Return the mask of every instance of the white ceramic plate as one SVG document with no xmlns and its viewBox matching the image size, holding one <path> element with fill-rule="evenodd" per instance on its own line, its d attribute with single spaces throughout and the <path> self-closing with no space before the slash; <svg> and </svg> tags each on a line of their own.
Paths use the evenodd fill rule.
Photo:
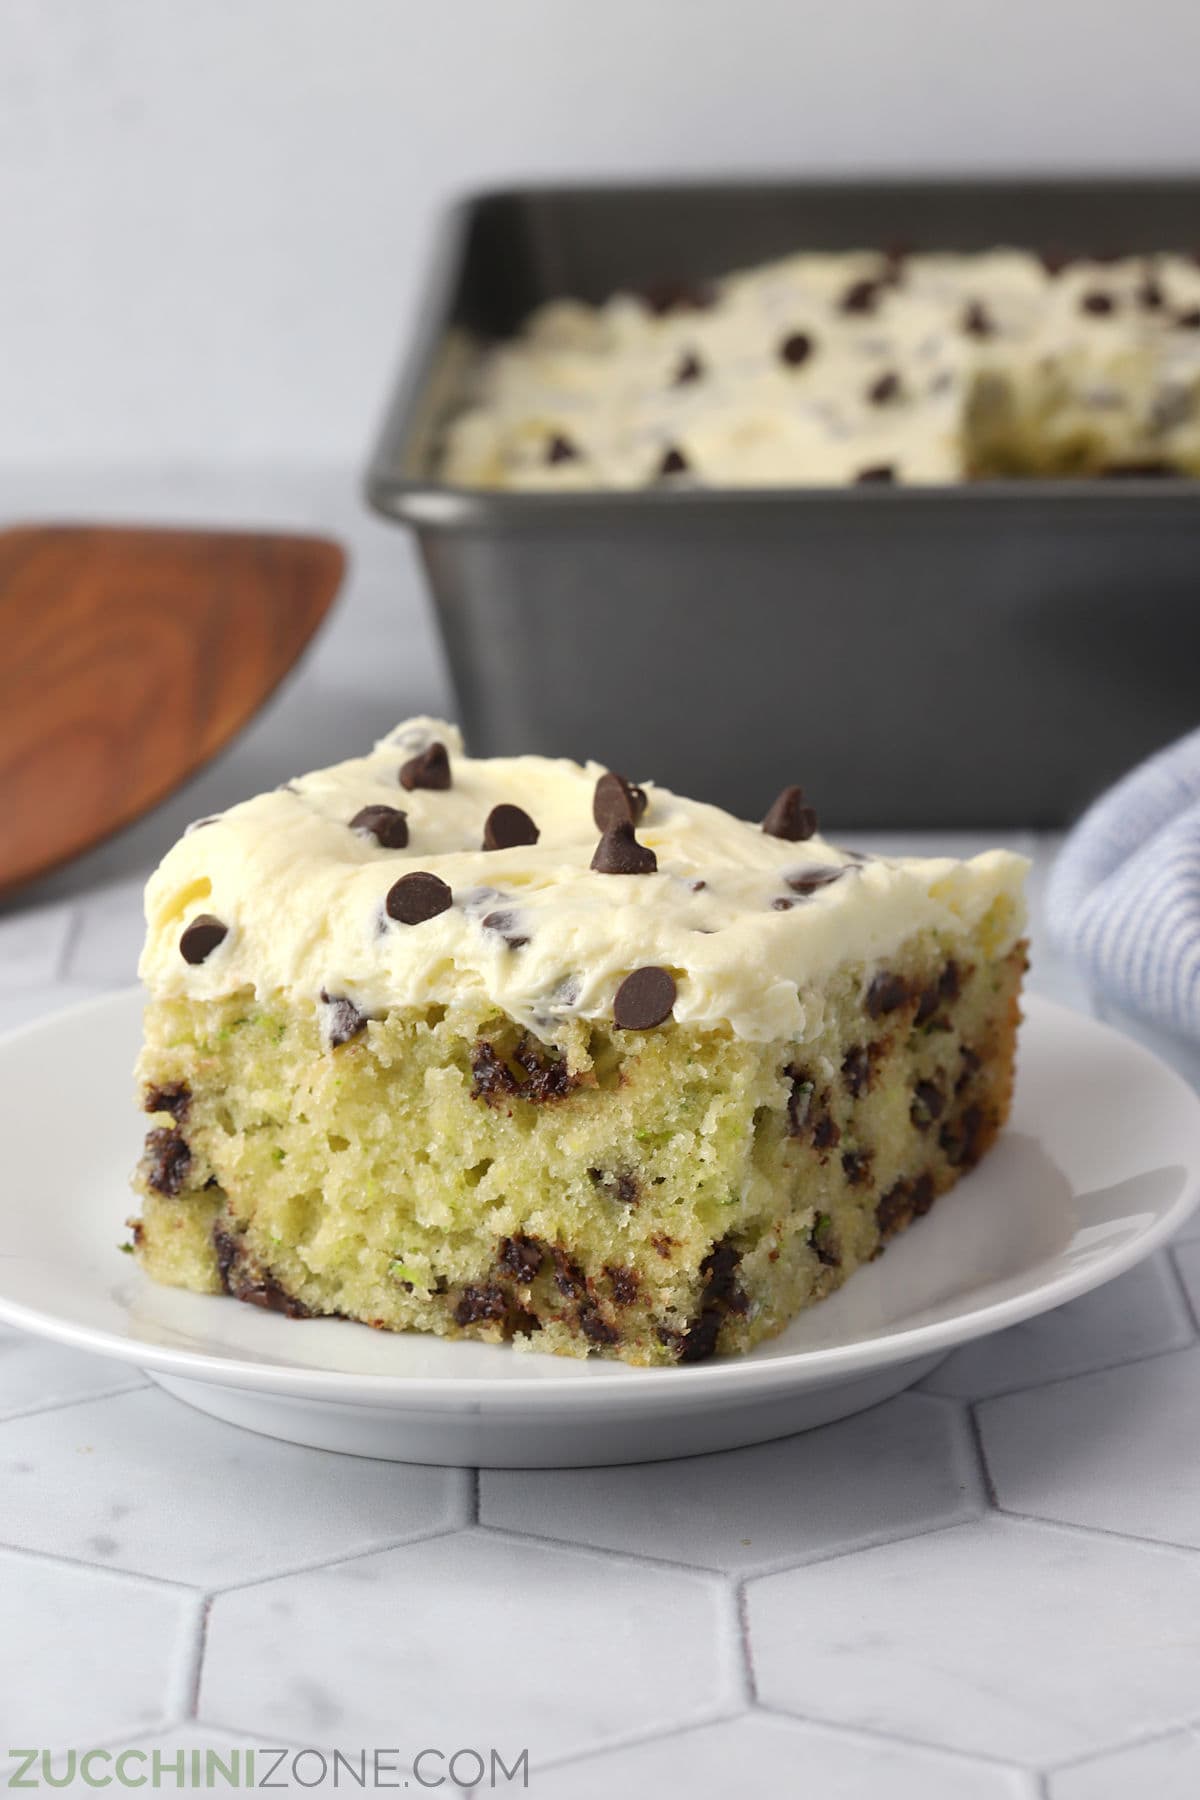
<svg viewBox="0 0 1200 1800">
<path fill-rule="evenodd" d="M 243 1304 L 157 1287 L 118 1249 L 133 1202 L 127 1184 L 145 1125 L 133 1108 L 131 1069 L 139 1044 L 141 996 L 134 990 L 92 1002 L 0 1039 L 0 1076 L 8 1179 L 0 1216 L 0 1320 L 71 1345 L 132 1362 L 182 1400 L 249 1429 L 324 1448 L 407 1461 L 496 1466 L 559 1466 L 655 1459 L 731 1447 L 805 1429 L 868 1406 L 919 1379 L 953 1346 L 1044 1312 L 1117 1276 L 1165 1240 L 1192 1210 L 1200 1190 L 1200 1101 L 1181 1079 L 1145 1050 L 1094 1021 L 1035 998 L 1028 1001 L 1013 1122 L 984 1164 L 843 1289 L 746 1357 L 680 1368 L 642 1370 L 428 1337 L 378 1333 L 343 1320 L 293 1321 Z"/>
</svg>

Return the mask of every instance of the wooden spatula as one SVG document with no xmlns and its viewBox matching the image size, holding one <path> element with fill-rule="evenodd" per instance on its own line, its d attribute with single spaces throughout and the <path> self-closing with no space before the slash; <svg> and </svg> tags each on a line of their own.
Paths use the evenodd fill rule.
<svg viewBox="0 0 1200 1800">
<path fill-rule="evenodd" d="M 165 797 L 211 758 L 256 713 L 307 645 L 337 593 L 344 567 L 343 551 L 331 541 L 310 537 L 256 533 L 68 526 L 27 526 L 0 532 L 0 894 L 8 891 L 96 844 Z"/>
</svg>

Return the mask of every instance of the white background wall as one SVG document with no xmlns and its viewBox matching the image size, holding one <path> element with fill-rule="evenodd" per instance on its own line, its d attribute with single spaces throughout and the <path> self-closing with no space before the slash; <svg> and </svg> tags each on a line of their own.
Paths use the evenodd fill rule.
<svg viewBox="0 0 1200 1800">
<path fill-rule="evenodd" d="M 416 290 L 432 218 L 449 193 L 512 176 L 641 171 L 1184 167 L 1200 165 L 1200 0 L 607 0 L 0 0 L 0 464 L 358 458 L 371 429 Z"/>
</svg>

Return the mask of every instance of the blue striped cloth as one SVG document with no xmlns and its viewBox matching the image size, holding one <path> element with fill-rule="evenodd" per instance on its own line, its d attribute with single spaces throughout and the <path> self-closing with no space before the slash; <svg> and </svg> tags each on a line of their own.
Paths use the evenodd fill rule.
<svg viewBox="0 0 1200 1800">
<path fill-rule="evenodd" d="M 1200 1039 L 1200 730 L 1161 751 L 1130 773 L 1093 805 L 1066 839 L 1053 871 L 1046 896 L 1047 924 L 1055 945 L 1075 959 L 1098 990 L 1124 1009 L 1190 1038 Z"/>
</svg>

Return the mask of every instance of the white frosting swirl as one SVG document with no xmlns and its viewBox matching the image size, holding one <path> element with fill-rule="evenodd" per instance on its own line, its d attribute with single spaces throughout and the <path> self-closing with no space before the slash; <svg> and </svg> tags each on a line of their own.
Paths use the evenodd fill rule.
<svg viewBox="0 0 1200 1800">
<path fill-rule="evenodd" d="M 677 981 L 676 1021 L 705 1028 L 726 1025 L 748 1041 L 802 1036 L 820 1023 L 813 993 L 840 962 L 878 965 L 918 930 L 937 931 L 950 953 L 986 920 L 990 951 L 1000 955 L 1021 935 L 1024 858 L 996 850 L 963 863 L 949 858 L 859 861 L 817 837 L 802 843 L 782 841 L 716 808 L 646 783 L 650 803 L 636 833 L 658 855 L 657 873 L 610 876 L 589 868 L 599 835 L 591 811 L 600 765 L 535 757 L 471 759 L 455 727 L 423 717 L 400 726 L 367 756 L 307 776 L 192 828 L 168 853 L 146 888 L 147 937 L 139 972 L 155 996 L 207 1000 L 245 988 L 298 1001 L 345 996 L 364 1014 L 483 997 L 544 1038 L 566 1018 L 611 1019 L 615 989 L 632 970 L 652 964 L 670 969 Z M 452 907 L 411 927 L 388 918 L 385 897 L 398 878 L 417 869 L 434 873 L 453 891 Z M 485 818 L 500 802 L 522 806 L 540 828 L 536 846 L 485 852 L 480 848 Z M 451 788 L 406 792 L 398 781 L 400 763 L 436 739 L 450 751 Z M 390 851 L 348 823 L 365 806 L 383 804 L 407 813 L 408 846 Z M 202 963 L 189 965 L 178 948 L 184 928 L 199 915 L 214 914 L 229 930 Z M 787 886 L 788 877 L 819 867 L 842 869 L 840 877 L 804 897 Z"/>
</svg>

